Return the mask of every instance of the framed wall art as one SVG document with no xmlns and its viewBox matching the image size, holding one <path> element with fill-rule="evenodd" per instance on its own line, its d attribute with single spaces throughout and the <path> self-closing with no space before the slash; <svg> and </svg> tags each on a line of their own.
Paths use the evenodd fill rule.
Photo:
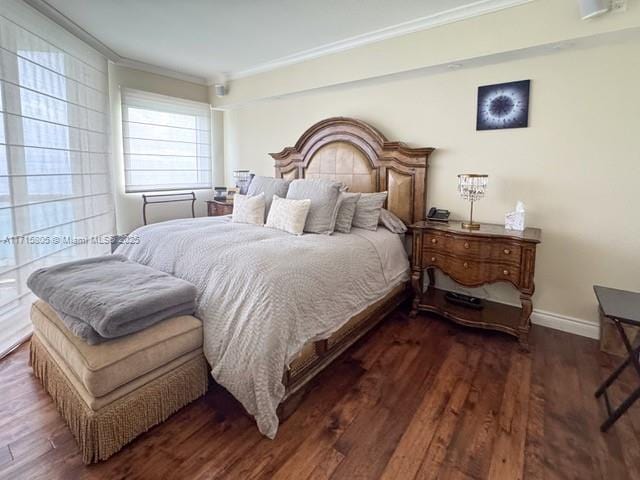
<svg viewBox="0 0 640 480">
<path fill-rule="evenodd" d="M 528 126 L 530 80 L 517 81 L 478 87 L 477 110 L 477 130 L 487 130 L 513 128 L 524 128 Z"/>
</svg>

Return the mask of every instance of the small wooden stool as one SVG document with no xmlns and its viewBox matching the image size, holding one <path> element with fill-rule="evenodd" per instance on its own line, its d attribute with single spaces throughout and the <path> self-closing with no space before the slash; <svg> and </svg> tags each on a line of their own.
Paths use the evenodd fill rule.
<svg viewBox="0 0 640 480">
<path fill-rule="evenodd" d="M 616 408 L 612 409 L 608 395 L 607 389 L 619 376 L 629 364 L 633 365 L 638 375 L 640 384 L 640 336 L 636 339 L 635 345 L 632 346 L 622 325 L 622 323 L 640 327 L 640 293 L 636 293 L 599 286 L 593 286 L 602 314 L 613 322 L 617 329 L 627 351 L 628 356 L 603 383 L 595 393 L 596 399 L 604 395 L 605 405 L 609 416 L 600 427 L 601 431 L 606 432 L 629 408 L 640 396 L 640 385 Z"/>
</svg>

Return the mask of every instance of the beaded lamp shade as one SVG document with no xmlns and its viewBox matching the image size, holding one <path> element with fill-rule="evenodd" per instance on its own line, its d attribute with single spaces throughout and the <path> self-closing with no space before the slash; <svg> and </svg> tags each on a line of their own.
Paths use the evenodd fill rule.
<svg viewBox="0 0 640 480">
<path fill-rule="evenodd" d="M 252 178 L 252 176 L 249 170 L 236 170 L 232 172 L 235 184 L 238 189 L 240 194 L 246 194 L 247 190 Z"/>
<path fill-rule="evenodd" d="M 469 222 L 463 222 L 462 224 L 463 228 L 467 228 L 472 230 L 476 230 L 480 228 L 480 224 L 473 222 L 473 204 L 485 196 L 488 183 L 488 175 L 484 174 L 458 174 L 458 192 L 463 199 L 470 201 L 471 205 Z"/>
</svg>

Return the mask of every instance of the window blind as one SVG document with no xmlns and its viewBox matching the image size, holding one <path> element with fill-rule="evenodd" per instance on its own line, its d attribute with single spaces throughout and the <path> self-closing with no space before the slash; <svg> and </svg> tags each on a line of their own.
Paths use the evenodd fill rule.
<svg viewBox="0 0 640 480">
<path fill-rule="evenodd" d="M 211 154 L 211 114 L 210 105 L 141 91 L 123 88 L 121 92 L 122 100 L 123 130 L 123 142 L 125 166 L 125 192 L 168 191 L 190 189 L 212 189 Z"/>
<path fill-rule="evenodd" d="M 0 5 L 0 357 L 32 329 L 27 310 L 33 298 L 26 285 L 26 279 L 35 269 L 61 262 L 109 252 L 108 237 L 114 230 L 114 215 L 109 170 L 108 133 L 108 84 L 106 59 L 82 42 L 23 3 L 16 0 L 4 0 Z"/>
</svg>

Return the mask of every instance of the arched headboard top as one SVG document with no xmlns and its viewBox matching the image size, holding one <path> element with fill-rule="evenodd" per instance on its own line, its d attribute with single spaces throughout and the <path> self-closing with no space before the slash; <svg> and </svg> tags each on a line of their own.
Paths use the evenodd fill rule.
<svg viewBox="0 0 640 480">
<path fill-rule="evenodd" d="M 387 208 L 408 224 L 423 220 L 425 216 L 427 169 L 429 156 L 434 148 L 411 148 L 400 142 L 390 142 L 375 128 L 362 121 L 346 117 L 333 117 L 318 122 L 305 131 L 293 147 L 286 147 L 281 152 L 269 154 L 275 159 L 275 177 L 280 178 L 296 179 L 309 178 L 325 178 L 340 181 L 348 186 L 351 192 L 369 192 L 388 191 Z"/>
</svg>

